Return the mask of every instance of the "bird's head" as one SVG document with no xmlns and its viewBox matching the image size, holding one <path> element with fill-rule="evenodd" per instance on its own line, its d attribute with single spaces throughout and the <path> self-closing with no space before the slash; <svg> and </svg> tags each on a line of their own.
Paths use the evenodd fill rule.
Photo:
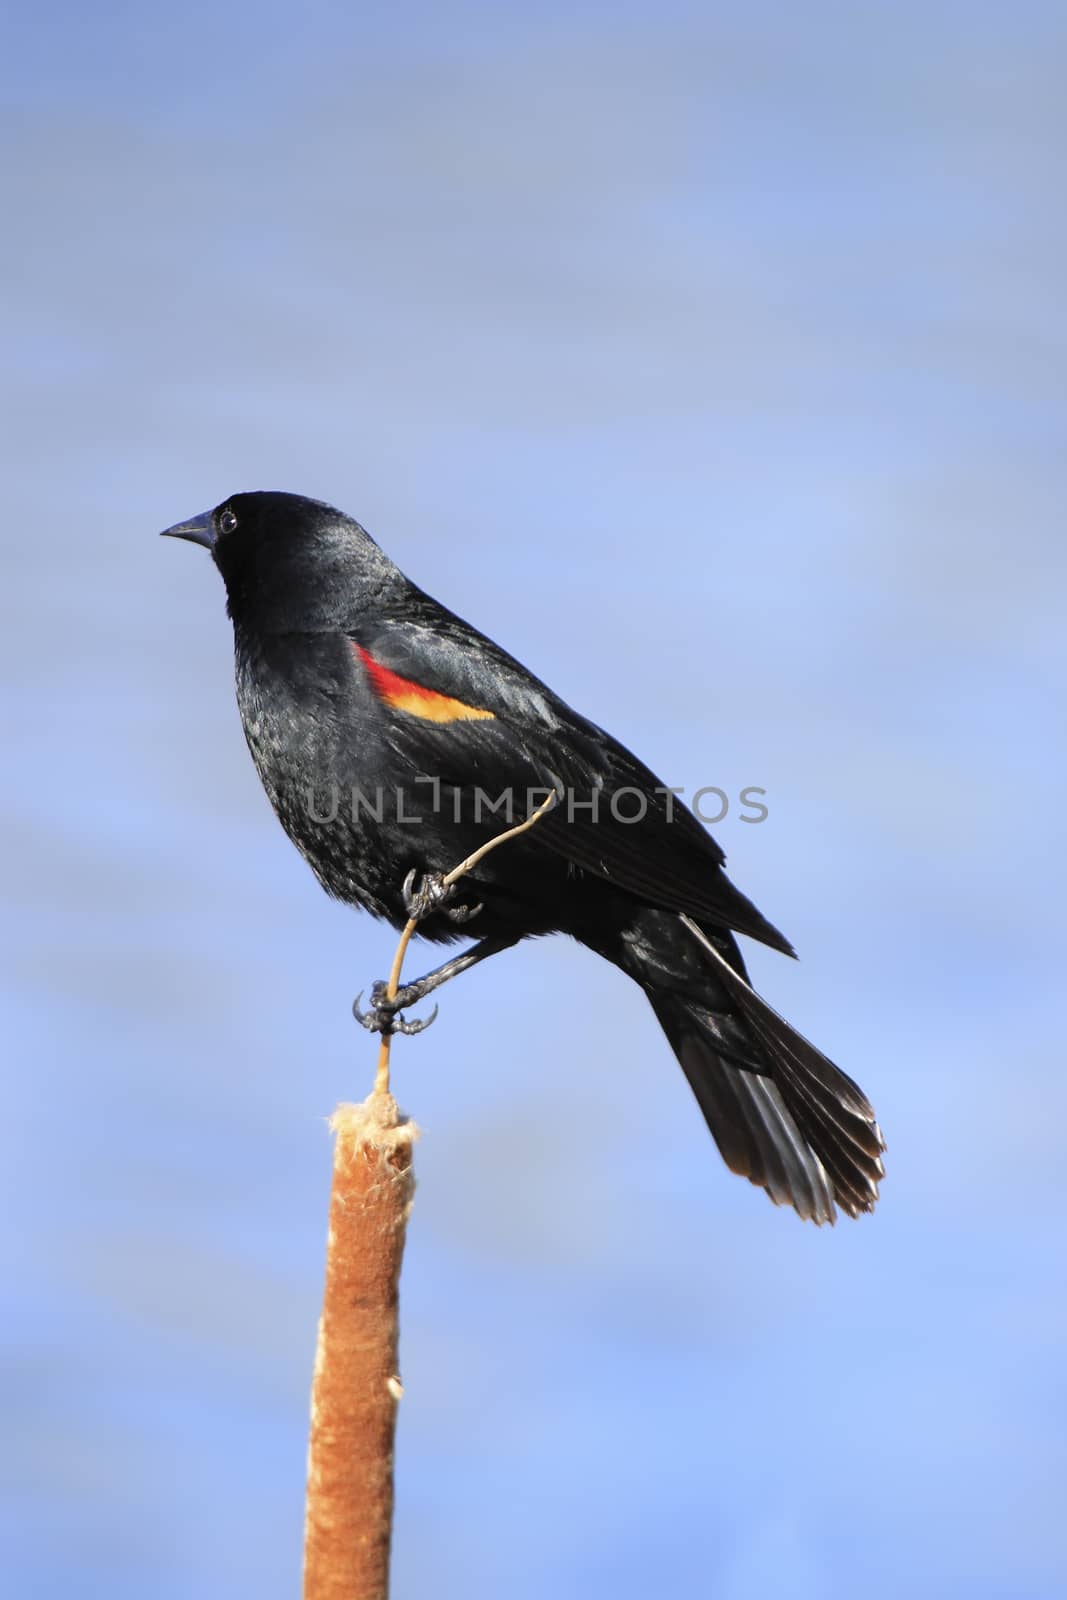
<svg viewBox="0 0 1067 1600">
<path fill-rule="evenodd" d="M 326 503 L 291 493 L 260 491 L 232 495 L 213 509 L 164 530 L 164 535 L 194 542 L 209 550 L 226 586 L 228 609 L 233 621 L 272 631 L 315 631 L 344 625 L 354 606 L 369 598 L 396 570 L 359 523 Z"/>
</svg>

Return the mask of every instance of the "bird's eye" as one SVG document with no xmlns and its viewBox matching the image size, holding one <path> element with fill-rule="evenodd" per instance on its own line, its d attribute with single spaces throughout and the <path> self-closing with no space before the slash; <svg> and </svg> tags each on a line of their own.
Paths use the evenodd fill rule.
<svg viewBox="0 0 1067 1600">
<path fill-rule="evenodd" d="M 234 511 L 228 507 L 220 512 L 218 519 L 218 530 L 221 535 L 226 535 L 232 533 L 238 525 L 238 519 Z"/>
</svg>

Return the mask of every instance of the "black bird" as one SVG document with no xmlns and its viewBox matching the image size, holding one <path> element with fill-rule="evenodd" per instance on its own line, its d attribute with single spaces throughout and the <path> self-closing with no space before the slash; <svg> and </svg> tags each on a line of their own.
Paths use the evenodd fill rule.
<svg viewBox="0 0 1067 1600">
<path fill-rule="evenodd" d="M 448 903 L 440 878 L 478 846 L 524 816 L 554 787 L 560 797 L 532 828 L 486 856 L 463 883 L 474 902 L 479 943 L 397 996 L 398 1011 L 454 975 L 526 937 L 564 931 L 624 971 L 642 987 L 678 1059 L 727 1165 L 815 1223 L 835 1221 L 835 1205 L 853 1217 L 875 1206 L 884 1146 L 872 1107 L 858 1086 L 753 992 L 734 934 L 741 932 L 789 955 L 791 945 L 728 880 L 721 848 L 651 771 L 606 732 L 576 712 L 505 651 L 408 581 L 358 523 L 326 504 L 289 493 L 243 493 L 166 533 L 207 546 L 223 578 L 234 631 L 237 698 L 248 746 L 271 803 L 286 831 L 328 893 L 401 927 L 415 909 L 426 939 L 454 941 L 473 909 Z M 376 984 L 374 1025 L 391 1027 L 382 987 Z"/>
</svg>

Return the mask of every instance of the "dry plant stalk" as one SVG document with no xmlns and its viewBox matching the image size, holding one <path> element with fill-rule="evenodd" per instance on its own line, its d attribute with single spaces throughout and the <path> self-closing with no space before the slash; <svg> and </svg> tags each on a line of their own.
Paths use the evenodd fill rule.
<svg viewBox="0 0 1067 1600">
<path fill-rule="evenodd" d="M 401 1117 L 389 1087 L 391 1034 L 382 1037 L 374 1089 L 361 1105 L 340 1105 L 329 1122 L 335 1138 L 324 1295 L 313 1376 L 305 1528 L 303 1600 L 387 1600 L 393 1503 L 393 1464 L 396 1412 L 402 1389 L 398 1374 L 398 1285 L 407 1222 L 414 1191 L 411 1149 L 418 1132 L 414 1124 Z M 445 885 L 454 884 L 490 851 L 534 825 L 556 802 L 555 791 L 523 822 L 490 840 L 446 876 Z M 410 920 L 401 934 L 386 991 L 391 999 L 398 992 L 404 955 L 418 922 Z"/>
</svg>

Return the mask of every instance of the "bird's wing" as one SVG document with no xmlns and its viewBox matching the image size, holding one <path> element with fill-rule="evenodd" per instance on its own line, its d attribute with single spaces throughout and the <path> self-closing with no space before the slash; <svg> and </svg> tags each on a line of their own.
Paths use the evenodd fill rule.
<svg viewBox="0 0 1067 1600">
<path fill-rule="evenodd" d="M 724 853 L 691 813 L 638 759 L 606 732 L 577 713 L 491 640 L 434 604 L 424 620 L 375 619 L 348 633 L 355 671 L 364 673 L 375 698 L 390 711 L 387 738 L 402 762 L 453 790 L 495 796 L 510 788 L 518 795 L 561 783 L 565 797 L 526 839 L 649 903 L 744 933 L 791 955 L 791 945 L 733 885 L 722 870 Z M 499 831 L 503 824 L 488 814 L 486 832 Z M 517 799 L 520 820 L 527 810 Z"/>
</svg>

